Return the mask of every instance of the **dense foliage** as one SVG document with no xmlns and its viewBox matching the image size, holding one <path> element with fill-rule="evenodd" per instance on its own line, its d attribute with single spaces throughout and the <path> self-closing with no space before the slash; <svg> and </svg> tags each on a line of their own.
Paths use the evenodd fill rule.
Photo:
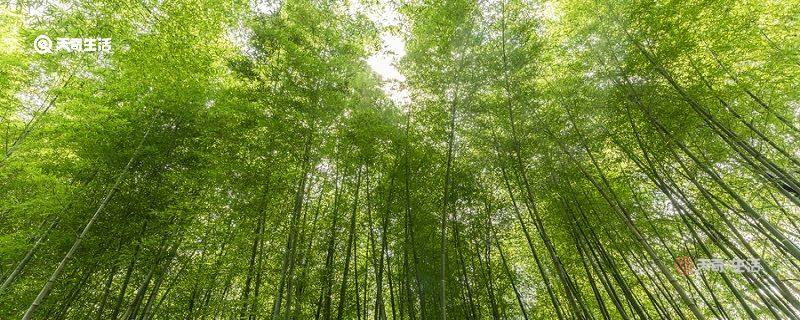
<svg viewBox="0 0 800 320">
<path fill-rule="evenodd" d="M 290 0 L 276 1 L 12 1 L 0 9 L 0 275 L 0 319 L 616 319 L 800 319 L 800 4 L 797 0 L 691 1 L 462 0 L 344 1 Z M 41 34 L 57 37 L 111 37 L 112 52 L 35 52 L 32 43 Z M 392 85 L 369 66 L 368 59 L 382 52 L 386 37 L 402 38 L 406 51 L 397 66 L 403 78 Z M 700 259 L 759 262 L 762 270 L 698 270 Z M 399 24 L 385 24 L 386 15 L 395 15 Z M 409 99 L 392 99 L 401 90 Z"/>
</svg>

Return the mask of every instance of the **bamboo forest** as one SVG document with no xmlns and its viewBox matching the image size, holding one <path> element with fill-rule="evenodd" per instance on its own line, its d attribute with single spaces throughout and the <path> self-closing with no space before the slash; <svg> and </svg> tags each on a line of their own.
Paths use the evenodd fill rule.
<svg viewBox="0 0 800 320">
<path fill-rule="evenodd" d="M 267 319 L 359 320 L 552 319 L 800 319 L 800 0 L 3 0 L 0 9 L 0 319 Z"/>
</svg>

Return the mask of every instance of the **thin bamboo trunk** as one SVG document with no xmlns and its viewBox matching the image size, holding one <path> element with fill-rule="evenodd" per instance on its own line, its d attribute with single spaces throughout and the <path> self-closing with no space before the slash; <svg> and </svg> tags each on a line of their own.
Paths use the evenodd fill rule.
<svg viewBox="0 0 800 320">
<path fill-rule="evenodd" d="M 50 233 L 58 224 L 60 218 L 56 218 L 50 225 L 42 234 L 36 241 L 23 258 L 17 265 L 10 275 L 6 279 L 0 286 L 0 294 L 2 294 L 7 288 L 18 276 L 28 263 L 33 256 L 36 251 L 41 244 L 47 237 Z"/>
<path fill-rule="evenodd" d="M 354 249 L 355 234 L 356 230 L 356 216 L 358 208 L 358 198 L 360 189 L 362 170 L 359 168 L 357 173 L 355 190 L 355 194 L 353 202 L 353 206 L 350 219 L 350 225 L 348 235 L 347 247 L 343 272 L 342 281 L 338 297 L 339 298 L 336 316 L 336 320 L 341 320 L 343 315 L 345 301 L 346 297 L 347 279 L 349 275 L 350 260 Z"/>
<path fill-rule="evenodd" d="M 153 126 L 151 124 L 135 149 L 133 155 L 129 160 L 126 165 L 118 176 L 112 188 L 108 191 L 95 212 L 83 229 L 64 258 L 59 264 L 42 289 L 29 307 L 22 319 L 27 320 L 31 318 L 36 310 L 43 300 L 51 291 L 56 281 L 63 271 L 65 266 L 73 257 L 81 243 L 88 233 L 111 198 L 116 192 L 127 173 L 131 168 L 135 159 L 141 150 L 148 135 Z"/>
<path fill-rule="evenodd" d="M 288 238 L 283 258 L 281 277 L 278 286 L 273 305 L 271 319 L 275 320 L 279 318 L 282 308 L 281 309 L 284 290 L 287 285 L 287 281 L 291 281 L 292 276 L 289 271 L 294 258 L 296 239 L 299 226 L 299 221 L 305 196 L 306 184 L 311 165 L 311 156 L 312 132 L 308 131 L 303 154 L 302 170 L 294 200 L 294 206 L 292 212 Z"/>
</svg>

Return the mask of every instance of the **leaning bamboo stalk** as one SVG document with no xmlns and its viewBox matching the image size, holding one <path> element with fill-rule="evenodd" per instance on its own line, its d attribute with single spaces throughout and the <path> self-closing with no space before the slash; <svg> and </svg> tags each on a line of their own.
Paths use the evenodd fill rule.
<svg viewBox="0 0 800 320">
<path fill-rule="evenodd" d="M 63 259 L 59 264 L 42 289 L 32 303 L 24 315 L 22 319 L 27 320 L 31 318 L 36 310 L 43 300 L 50 292 L 59 276 L 62 274 L 67 263 L 73 258 L 75 253 L 86 236 L 108 203 L 112 196 L 116 193 L 125 176 L 132 166 L 135 159 L 141 150 L 155 122 L 155 120 L 146 131 L 139 143 L 135 149 L 133 154 L 122 171 L 118 176 L 112 188 L 108 191 L 95 212 L 83 229 L 72 246 Z"/>
</svg>

